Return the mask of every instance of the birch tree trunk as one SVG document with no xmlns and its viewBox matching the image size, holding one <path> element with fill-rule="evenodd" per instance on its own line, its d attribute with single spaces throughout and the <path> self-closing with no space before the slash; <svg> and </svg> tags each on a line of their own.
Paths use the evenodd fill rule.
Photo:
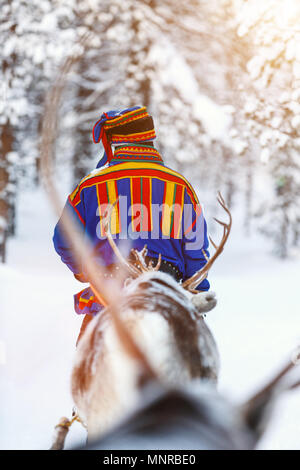
<svg viewBox="0 0 300 470">
<path fill-rule="evenodd" d="M 6 246 L 7 234 L 9 223 L 9 217 L 10 209 L 8 197 L 10 177 L 9 172 L 9 163 L 7 157 L 8 153 L 12 151 L 13 135 L 11 126 L 7 123 L 1 128 L 1 138 L 0 142 L 1 146 L 0 153 L 0 261 L 5 263 L 6 253 Z"/>
</svg>

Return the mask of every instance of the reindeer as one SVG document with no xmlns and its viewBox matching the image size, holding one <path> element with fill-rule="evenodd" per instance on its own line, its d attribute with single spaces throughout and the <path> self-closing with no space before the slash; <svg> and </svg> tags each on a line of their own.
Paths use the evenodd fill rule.
<svg viewBox="0 0 300 470">
<path fill-rule="evenodd" d="M 121 257 L 109 234 L 108 238 L 122 266 L 118 280 L 107 281 L 104 271 L 90 258 L 70 217 L 66 216 L 63 225 L 78 260 L 85 256 L 85 269 L 96 297 L 106 305 L 106 309 L 91 322 L 79 343 L 72 373 L 72 393 L 82 419 L 87 423 L 90 441 L 103 436 L 95 448 L 124 448 L 123 436 L 135 439 L 142 436 L 138 432 L 146 418 L 151 435 L 155 426 L 163 448 L 180 448 L 174 442 L 174 430 L 166 420 L 173 419 L 177 435 L 189 432 L 189 436 L 194 438 L 181 448 L 253 448 L 260 434 L 260 428 L 269 405 L 280 390 L 280 380 L 294 364 L 289 363 L 268 386 L 238 409 L 228 404 L 224 397 L 218 395 L 215 386 L 218 378 L 219 356 L 215 341 L 202 316 L 216 305 L 216 299 L 213 293 L 196 293 L 195 288 L 200 284 L 223 249 L 231 229 L 231 216 L 223 200 L 221 196 L 218 200 L 229 216 L 229 223 L 220 222 L 225 230 L 219 247 L 211 241 L 217 250 L 204 268 L 182 284 L 177 284 L 169 275 L 159 272 L 159 263 L 154 267 L 146 263 L 146 251 L 133 253 L 135 260 L 133 264 Z M 58 109 L 67 74 L 83 53 L 89 39 L 88 35 L 80 41 L 77 53 L 66 60 L 47 98 L 42 129 L 41 169 L 43 182 L 58 216 L 62 208 L 52 176 Z M 147 431 L 141 448 L 159 448 L 155 444 L 147 442 Z M 65 421 L 59 425 L 65 436 L 70 423 Z M 135 443 L 127 441 L 125 448 L 137 448 Z M 128 277 L 127 269 L 132 278 L 123 285 L 124 279 Z M 300 384 L 296 381 L 286 388 L 294 388 Z"/>
<path fill-rule="evenodd" d="M 261 438 L 268 427 L 278 398 L 284 393 L 294 390 L 300 386 L 299 375 L 298 379 L 294 377 L 292 370 L 299 361 L 299 349 L 291 357 L 279 370 L 268 383 L 246 401 L 238 405 L 219 393 L 209 382 L 193 381 L 185 387 L 167 388 L 162 386 L 156 382 L 150 381 L 145 385 L 139 387 L 140 399 L 135 409 L 107 433 L 87 445 L 82 449 L 101 450 L 128 449 L 157 450 L 196 450 L 252 450 L 256 448 Z M 160 455 L 151 456 L 155 463 L 159 463 Z M 165 455 L 161 459 L 169 458 Z"/>
<path fill-rule="evenodd" d="M 106 223 L 107 237 L 120 263 L 126 267 L 131 276 L 122 290 L 118 307 L 118 314 L 143 353 L 147 357 L 151 367 L 162 382 L 168 385 L 184 385 L 194 379 L 200 378 L 217 382 L 219 367 L 219 355 L 216 343 L 202 315 L 216 305 L 216 294 L 208 292 L 200 293 L 195 289 L 207 275 L 209 269 L 222 251 L 231 229 L 231 215 L 220 194 L 218 201 L 230 216 L 229 224 L 221 222 L 224 228 L 223 238 L 215 253 L 205 266 L 182 284 L 177 283 L 170 275 L 159 271 L 160 259 L 155 267 L 146 263 L 147 248 L 139 252 L 132 250 L 134 262 L 125 260 L 115 244 L 109 231 L 109 223 Z M 81 417 L 87 424 L 89 435 L 94 438 L 111 426 L 137 403 L 137 373 L 134 362 L 128 358 L 112 322 L 109 306 L 94 318 L 79 343 L 72 375 L 72 395 Z"/>
</svg>

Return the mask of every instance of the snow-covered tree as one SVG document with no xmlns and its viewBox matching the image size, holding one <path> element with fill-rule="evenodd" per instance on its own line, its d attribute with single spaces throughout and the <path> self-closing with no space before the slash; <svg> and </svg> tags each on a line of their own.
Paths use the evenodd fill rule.
<svg viewBox="0 0 300 470">
<path fill-rule="evenodd" d="M 193 34 L 197 37 L 200 45 L 204 29 L 208 31 L 213 17 L 211 9 L 211 20 L 203 10 L 208 8 L 209 2 L 189 1 L 185 6 L 178 2 L 166 2 L 166 6 L 154 0 L 129 1 L 111 0 L 107 2 L 103 1 L 97 15 L 94 9 L 89 16 L 89 26 L 98 39 L 99 44 L 95 47 L 92 40 L 77 70 L 74 83 L 74 109 L 64 115 L 76 130 L 73 158 L 74 179 L 76 180 L 87 171 L 95 151 L 92 146 L 90 133 L 92 119 L 96 120 L 103 110 L 142 104 L 146 105 L 155 117 L 155 123 L 160 138 L 158 144 L 166 159 L 179 167 L 183 161 L 194 162 L 198 158 L 198 167 L 206 164 L 201 151 L 208 155 L 206 132 L 202 124 L 202 119 L 197 111 L 197 96 L 200 90 L 199 81 L 193 70 L 195 51 L 182 47 L 186 40 L 187 25 L 192 19 L 193 9 L 197 6 L 202 12 L 197 17 L 197 28 Z M 81 16 L 88 17 L 87 10 Z M 181 19 L 183 26 L 177 27 Z M 218 36 L 216 31 L 214 38 L 215 42 Z M 202 49 L 206 51 L 207 47 L 202 45 Z M 74 120 L 68 119 L 73 114 Z"/>
<path fill-rule="evenodd" d="M 247 65 L 248 72 L 252 83 L 252 87 L 244 90 L 245 102 L 243 110 L 249 129 L 259 143 L 261 161 L 267 165 L 272 182 L 273 189 L 270 199 L 263 201 L 258 213 L 262 218 L 262 230 L 275 240 L 276 250 L 282 257 L 286 257 L 293 242 L 298 243 L 299 224 L 300 218 L 300 162 L 299 158 L 300 142 L 300 32 L 299 28 L 300 12 L 300 3 L 296 0 L 281 1 L 267 0 L 263 2 L 253 0 L 248 2 L 239 2 L 239 35 L 253 42 L 254 46 L 254 53 Z"/>
<path fill-rule="evenodd" d="M 19 183 L 23 185 L 29 172 L 31 181 L 38 159 L 38 139 L 39 125 L 43 108 L 43 98 L 55 68 L 74 40 L 74 32 L 68 26 L 72 20 L 72 8 L 59 0 L 52 1 L 46 0 L 25 2 L 21 0 L 2 0 L 1 7 L 0 32 L 1 36 L 0 67 L 1 98 L 0 107 L 0 144 L 1 148 L 0 161 L 1 180 L 0 195 L 0 259 L 5 259 L 5 241 L 9 233 L 13 233 L 14 229 L 15 197 L 17 187 Z"/>
<path fill-rule="evenodd" d="M 266 226 L 278 238 L 282 255 L 292 241 L 297 244 L 299 237 L 299 205 L 296 197 L 291 197 L 290 191 L 297 192 L 299 185 L 299 78 L 298 35 L 295 18 L 297 13 L 288 18 L 281 6 L 288 4 L 290 9 L 298 3 L 293 1 L 192 0 L 183 3 L 176 0 L 139 0 L 31 0 L 2 0 L 0 31 L 4 46 L 0 52 L 0 68 L 2 93 L 0 130 L 1 146 L 0 230 L 2 239 L 13 230 L 15 186 L 26 181 L 37 182 L 36 171 L 39 164 L 39 134 L 45 95 L 60 64 L 84 33 L 89 32 L 89 40 L 83 55 L 74 67 L 63 96 L 57 142 L 58 161 L 71 166 L 74 183 L 92 169 L 99 155 L 91 137 L 91 127 L 104 110 L 144 104 L 154 116 L 158 137 L 157 144 L 167 163 L 190 176 L 191 180 L 212 189 L 212 200 L 217 189 L 221 189 L 230 205 L 235 200 L 235 196 L 244 192 L 246 202 L 245 219 L 248 225 L 253 212 L 252 197 L 256 173 L 266 163 L 272 181 L 273 199 L 264 203 L 265 216 L 269 210 L 272 219 Z M 287 26 L 278 25 L 284 17 Z M 285 228 L 289 236 L 282 236 Z"/>
</svg>

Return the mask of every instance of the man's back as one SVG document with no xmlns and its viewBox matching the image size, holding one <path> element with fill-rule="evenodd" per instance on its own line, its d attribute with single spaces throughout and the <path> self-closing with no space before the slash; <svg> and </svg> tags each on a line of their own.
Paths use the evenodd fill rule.
<svg viewBox="0 0 300 470">
<path fill-rule="evenodd" d="M 84 226 L 85 233 L 92 241 L 95 248 L 95 253 L 108 265 L 114 262 L 113 255 L 105 235 L 102 219 L 108 207 L 118 201 L 112 213 L 111 219 L 110 230 L 117 243 L 123 240 L 123 244 L 141 250 L 146 243 L 149 256 L 157 257 L 160 253 L 164 259 L 173 263 L 185 277 L 186 272 L 185 261 L 187 242 L 191 245 L 189 252 L 197 251 L 197 246 L 193 249 L 193 233 L 192 226 L 196 224 L 196 215 L 200 231 L 200 223 L 204 223 L 203 218 L 196 194 L 190 184 L 178 173 L 164 166 L 163 163 L 137 162 L 133 158 L 130 162 L 114 164 L 103 170 L 96 171 L 84 178 L 72 193 L 69 200 L 79 219 Z M 201 241 L 203 246 L 204 242 L 203 237 Z"/>
<path fill-rule="evenodd" d="M 144 108 L 135 107 L 118 114 L 111 112 L 112 118 L 106 112 L 94 127 L 94 139 L 96 143 L 101 137 L 109 156 L 108 161 L 109 165 L 95 170 L 81 181 L 68 198 L 65 209 L 71 211 L 80 226 L 83 237 L 88 237 L 94 248 L 95 259 L 102 265 L 110 266 L 116 263 L 113 252 L 107 240 L 102 219 L 108 208 L 115 203 L 110 221 L 110 232 L 126 257 L 132 248 L 141 250 L 146 244 L 150 258 L 157 258 L 161 254 L 163 265 L 171 267 L 170 273 L 176 272 L 176 280 L 189 278 L 207 262 L 209 256 L 206 224 L 201 207 L 194 190 L 188 181 L 180 174 L 164 165 L 163 159 L 153 145 L 152 141 L 155 135 L 152 121 Z M 58 222 L 55 230 L 54 241 L 55 248 L 66 265 L 76 274 L 84 272 L 84 259 L 81 266 L 74 261 L 70 247 L 64 238 Z M 199 290 L 208 290 L 209 282 L 205 280 L 199 285 Z M 115 151 L 111 150 L 110 144 L 115 145 Z"/>
</svg>

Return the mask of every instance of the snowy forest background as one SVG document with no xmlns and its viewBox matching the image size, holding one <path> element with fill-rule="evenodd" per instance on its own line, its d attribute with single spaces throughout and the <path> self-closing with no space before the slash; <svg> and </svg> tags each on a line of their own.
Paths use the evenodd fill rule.
<svg viewBox="0 0 300 470">
<path fill-rule="evenodd" d="M 31 0 L 1 0 L 1 69 L 1 103 L 0 228 L 1 232 L 0 257 L 5 261 L 5 240 L 15 234 L 18 222 L 18 196 L 22 186 L 39 185 L 39 136 L 45 96 L 62 60 L 71 53 L 74 44 L 87 31 L 92 34 L 88 49 L 77 65 L 64 97 L 58 134 L 58 164 L 72 169 L 71 189 L 85 175 L 93 169 L 98 157 L 91 138 L 91 128 L 103 110 L 122 108 L 136 104 L 146 105 L 154 117 L 158 134 L 158 147 L 169 165 L 185 173 L 195 185 L 211 189 L 206 204 L 214 204 L 216 192 L 219 188 L 230 206 L 242 201 L 245 235 L 252 229 L 263 231 L 272 242 L 275 252 L 282 257 L 291 256 L 300 243 L 300 161 L 299 156 L 300 134 L 300 3 L 296 0 L 250 0 L 190 0 L 184 3 L 172 0 L 125 0 Z M 259 184 L 262 174 L 264 182 L 262 190 Z"/>
<path fill-rule="evenodd" d="M 56 173 L 64 198 L 79 180 L 94 168 L 102 152 L 92 141 L 91 128 L 103 111 L 145 104 L 153 117 L 158 137 L 155 144 L 169 166 L 184 174 L 195 186 L 208 218 L 210 231 L 214 236 L 215 222 L 210 219 L 217 214 L 216 194 L 219 189 L 233 212 L 233 230 L 230 241 L 212 276 L 212 285 L 221 298 L 220 305 L 208 320 L 217 338 L 223 361 L 221 388 L 238 397 L 263 380 L 267 374 L 300 339 L 299 308 L 300 201 L 300 1 L 294 0 L 103 0 L 0 0 L 0 261 L 0 280 L 4 294 L 1 310 L 0 364 L 11 362 L 4 375 L 4 406 L 1 417 L 5 433 L 2 437 L 2 448 L 46 448 L 56 419 L 68 412 L 71 401 L 66 389 L 75 342 L 81 319 L 73 320 L 71 295 L 76 285 L 52 252 L 51 237 L 55 221 L 41 189 L 39 171 L 41 126 L 46 95 L 63 60 L 73 53 L 79 40 L 88 32 L 91 38 L 84 55 L 76 64 L 63 95 L 56 147 Z M 298 422 L 294 406 L 298 397 L 282 404 L 270 434 L 261 448 L 300 448 Z M 31 358 L 31 367 L 24 364 L 20 375 L 20 357 Z M 58 374 L 60 387 L 52 387 Z M 36 425 L 28 427 L 28 414 Z M 34 397 L 39 393 L 39 407 Z"/>
</svg>

